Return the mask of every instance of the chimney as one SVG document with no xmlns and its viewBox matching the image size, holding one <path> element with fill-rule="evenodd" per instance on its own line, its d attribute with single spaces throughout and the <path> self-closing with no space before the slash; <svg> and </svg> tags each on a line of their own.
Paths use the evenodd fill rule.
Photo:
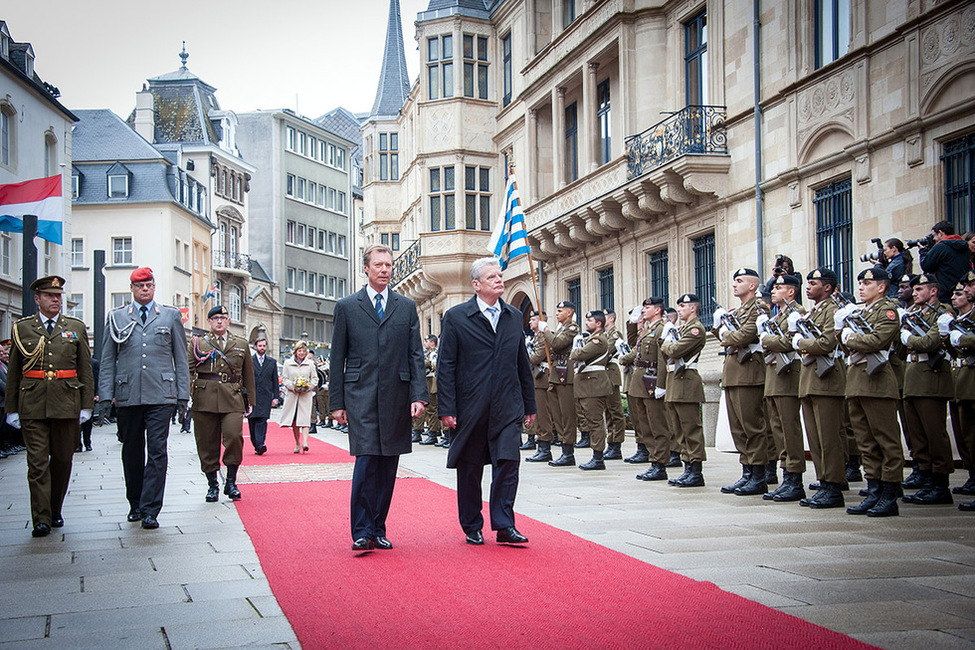
<svg viewBox="0 0 975 650">
<path fill-rule="evenodd" d="M 136 93 L 135 126 L 135 131 L 152 145 L 154 142 L 154 97 L 144 83 L 142 91 Z"/>
</svg>

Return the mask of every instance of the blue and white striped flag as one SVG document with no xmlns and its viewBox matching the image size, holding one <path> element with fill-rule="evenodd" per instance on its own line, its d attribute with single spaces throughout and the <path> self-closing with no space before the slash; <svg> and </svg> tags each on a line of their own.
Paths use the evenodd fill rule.
<svg viewBox="0 0 975 650">
<path fill-rule="evenodd" d="M 496 224 L 488 246 L 489 251 L 497 257 L 502 270 L 506 269 L 511 260 L 530 253 L 524 216 L 517 190 L 514 174 L 508 176 L 502 213 Z"/>
</svg>

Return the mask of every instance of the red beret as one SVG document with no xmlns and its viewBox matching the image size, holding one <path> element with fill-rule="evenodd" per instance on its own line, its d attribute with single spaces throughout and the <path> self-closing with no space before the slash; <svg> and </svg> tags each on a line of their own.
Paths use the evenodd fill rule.
<svg viewBox="0 0 975 650">
<path fill-rule="evenodd" d="M 130 276 L 130 282 L 134 283 L 151 281 L 154 279 L 151 268 L 147 267 L 140 267 L 133 271 Z"/>
</svg>

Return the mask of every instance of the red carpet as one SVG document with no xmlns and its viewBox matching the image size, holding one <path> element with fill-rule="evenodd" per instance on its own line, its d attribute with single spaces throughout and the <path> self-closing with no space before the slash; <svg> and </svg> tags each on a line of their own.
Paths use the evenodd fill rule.
<svg viewBox="0 0 975 650">
<path fill-rule="evenodd" d="M 393 647 L 533 648 L 538 647 L 643 648 L 870 648 L 866 644 L 721 590 L 712 585 L 671 573 L 526 517 L 518 517 L 518 527 L 532 541 L 525 548 L 495 545 L 493 532 L 485 530 L 486 546 L 467 546 L 457 522 L 455 492 L 424 479 L 398 479 L 387 530 L 395 549 L 358 554 L 350 551 L 349 481 L 248 485 L 247 498 L 235 504 L 256 549 L 275 595 L 304 648 Z"/>
<path fill-rule="evenodd" d="M 295 444 L 293 431 L 289 428 L 283 428 L 272 422 L 268 423 L 265 444 L 269 450 L 261 456 L 255 454 L 249 435 L 248 422 L 244 420 L 244 465 L 273 465 L 296 464 L 353 463 L 355 459 L 347 451 L 309 436 L 309 453 L 293 454 Z M 328 435 L 333 435 L 337 439 L 347 440 L 347 434 L 328 429 Z"/>
</svg>

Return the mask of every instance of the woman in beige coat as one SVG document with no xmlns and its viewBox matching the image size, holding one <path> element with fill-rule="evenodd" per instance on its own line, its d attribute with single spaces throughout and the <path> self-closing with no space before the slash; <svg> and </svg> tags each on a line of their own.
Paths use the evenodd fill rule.
<svg viewBox="0 0 975 650">
<path fill-rule="evenodd" d="M 296 446 L 293 453 L 308 452 L 308 437 L 313 401 L 318 380 L 316 368 L 308 356 L 307 342 L 298 340 L 293 347 L 293 357 L 284 362 L 281 377 L 287 392 L 278 424 L 293 429 Z"/>
</svg>

